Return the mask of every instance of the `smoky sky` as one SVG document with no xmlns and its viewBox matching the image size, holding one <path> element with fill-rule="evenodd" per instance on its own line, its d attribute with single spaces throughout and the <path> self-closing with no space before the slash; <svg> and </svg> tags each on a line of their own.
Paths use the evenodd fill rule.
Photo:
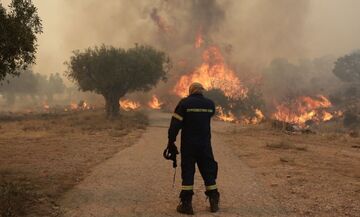
<svg viewBox="0 0 360 217">
<path fill-rule="evenodd" d="M 128 48 L 136 43 L 144 43 L 165 49 L 173 43 L 177 55 L 185 55 L 196 33 L 200 29 L 210 42 L 225 46 L 230 45 L 232 49 L 231 61 L 237 63 L 244 63 L 255 71 L 267 66 L 274 58 L 284 58 L 293 59 L 329 55 L 342 55 L 356 49 L 360 48 L 360 27 L 358 23 L 360 15 L 357 10 L 360 6 L 360 1 L 354 0 L 278 0 L 274 1 L 260 0 L 172 0 L 131 0 L 109 0 L 105 1 L 93 0 L 33 0 L 43 21 L 44 32 L 39 38 L 39 43 L 37 65 L 33 68 L 38 72 L 47 74 L 57 72 L 62 73 L 65 69 L 64 62 L 69 58 L 72 50 L 81 49 L 102 44 L 101 43 Z M 155 7 L 170 28 L 180 37 L 166 41 L 150 16 L 151 12 Z M 0 0 L 6 5 L 9 0 Z"/>
</svg>

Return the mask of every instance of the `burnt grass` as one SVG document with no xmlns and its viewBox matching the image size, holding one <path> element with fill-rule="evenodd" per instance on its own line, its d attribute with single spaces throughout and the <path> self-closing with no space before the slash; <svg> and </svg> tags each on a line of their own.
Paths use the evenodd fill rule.
<svg viewBox="0 0 360 217">
<path fill-rule="evenodd" d="M 83 111 L 79 112 L 38 114 L 18 114 L 14 113 L 0 114 L 0 217 L 29 216 L 61 216 L 61 210 L 56 201 L 67 191 L 82 180 L 90 172 L 91 168 L 111 157 L 119 151 L 134 144 L 148 124 L 148 118 L 141 112 L 124 112 L 117 118 L 113 120 L 107 120 L 103 111 Z"/>
</svg>

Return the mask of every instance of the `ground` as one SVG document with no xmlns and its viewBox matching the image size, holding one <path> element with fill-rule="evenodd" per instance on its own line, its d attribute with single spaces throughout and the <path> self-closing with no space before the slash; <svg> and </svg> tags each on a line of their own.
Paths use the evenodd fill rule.
<svg viewBox="0 0 360 217">
<path fill-rule="evenodd" d="M 273 197 L 294 216 L 360 216 L 360 138 L 354 138 L 340 130 L 314 131 L 317 133 L 301 134 L 285 133 L 281 131 L 273 129 L 267 124 L 255 126 L 240 127 L 233 124 L 233 129 L 223 134 L 226 139 L 227 143 L 232 145 L 234 151 L 238 156 L 240 161 L 244 162 L 257 174 L 261 176 L 262 183 L 270 190 Z"/>
<path fill-rule="evenodd" d="M 118 119 L 111 121 L 106 120 L 103 111 L 83 111 L 81 112 L 62 112 L 35 114 L 0 114 L 0 197 L 0 216 L 4 217 L 21 215 L 23 213 L 32 216 L 55 216 L 59 214 L 59 205 L 57 201 L 63 193 L 67 191 L 80 182 L 88 175 L 93 167 L 111 157 L 116 153 L 133 144 L 141 135 L 147 124 L 147 118 L 141 113 L 125 113 Z"/>
<path fill-rule="evenodd" d="M 179 201 L 178 197 L 181 184 L 179 169 L 177 173 L 175 188 L 172 187 L 173 171 L 171 162 L 163 159 L 162 154 L 167 142 L 167 130 L 171 114 L 149 113 L 150 125 L 138 143 L 120 152 L 104 163 L 97 166 L 87 178 L 73 189 L 65 194 L 60 203 L 66 217 L 86 217 L 95 216 L 99 217 L 134 216 L 158 217 L 167 216 L 182 216 L 174 211 Z M 225 138 L 222 133 L 226 132 L 229 125 L 221 122 L 215 122 L 213 138 L 215 154 L 219 163 L 219 186 L 222 196 L 221 211 L 213 216 L 289 216 L 279 202 L 274 199 L 259 181 L 262 177 L 259 177 L 234 154 L 230 144 L 225 144 Z M 198 174 L 196 178 L 194 205 L 197 216 L 209 216 L 208 203 L 204 194 L 204 186 Z"/>
<path fill-rule="evenodd" d="M 359 150 L 360 140 L 343 133 L 288 134 L 272 128 L 267 124 L 252 126 L 244 126 L 214 121 L 213 126 L 213 145 L 216 159 L 219 164 L 219 173 L 218 184 L 221 195 L 221 211 L 213 215 L 209 213 L 201 177 L 197 173 L 195 187 L 194 208 L 197 216 L 348 216 L 359 216 L 360 186 L 360 155 Z M 63 168 L 58 165 L 84 165 L 85 163 L 77 164 L 75 158 L 82 157 L 92 161 L 102 154 L 108 145 L 117 147 L 106 153 L 103 159 L 85 166 L 87 172 L 79 176 L 75 175 L 84 167 L 80 166 L 70 174 L 81 179 L 68 186 L 63 178 L 58 181 L 59 186 L 67 186 L 54 197 L 56 213 L 60 216 L 69 217 L 78 217 L 97 216 L 101 217 L 132 216 L 160 217 L 165 216 L 183 216 L 176 213 L 175 209 L 178 203 L 178 196 L 181 182 L 179 167 L 177 171 L 175 186 L 172 186 L 173 172 L 171 162 L 162 159 L 162 152 L 167 141 L 167 129 L 171 115 L 157 112 L 148 112 L 149 124 L 144 132 L 144 125 L 135 125 L 125 137 L 114 126 L 95 134 L 90 130 L 74 124 L 64 128 L 67 133 L 41 140 L 43 135 L 26 140 L 11 130 L 10 125 L 25 131 L 39 125 L 21 123 L 20 128 L 15 126 L 17 122 L 2 122 L 2 132 L 9 132 L 2 135 L 0 149 L 7 151 L 1 158 L 3 167 L 3 157 L 13 159 L 7 171 L 18 171 L 24 173 L 32 170 L 31 156 L 43 154 L 50 166 L 52 161 L 58 162 L 54 168 Z M 49 149 L 60 154 L 62 160 L 56 160 L 50 152 L 43 153 L 47 143 L 54 140 L 59 137 L 58 142 L 65 141 L 73 145 L 66 148 L 60 148 L 62 143 L 57 143 L 58 149 Z M 82 139 L 92 145 L 100 143 L 107 145 L 87 151 L 81 144 Z M 30 148 L 21 148 L 15 158 L 12 150 L 18 150 L 22 143 L 28 144 Z M 81 134 L 72 132 L 73 128 L 77 132 L 85 132 L 81 138 L 69 140 Z M 44 183 L 54 180 L 51 175 L 43 177 Z M 63 156 L 72 153 L 68 149 L 77 150 L 76 154 L 71 154 L 67 159 Z M 41 126 L 55 124 L 45 120 Z M 103 124 L 95 119 L 93 123 L 99 123 L 99 129 Z M 51 174 L 51 168 L 44 174 Z M 130 122 L 126 122 L 126 126 L 132 126 Z M 9 142 L 17 145 L 7 146 Z M 89 119 L 84 116 L 81 120 Z"/>
</svg>

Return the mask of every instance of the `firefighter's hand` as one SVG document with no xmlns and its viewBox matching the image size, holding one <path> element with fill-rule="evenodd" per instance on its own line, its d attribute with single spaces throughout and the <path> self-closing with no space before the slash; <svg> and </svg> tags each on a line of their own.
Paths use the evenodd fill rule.
<svg viewBox="0 0 360 217">
<path fill-rule="evenodd" d="M 169 153 L 173 154 L 171 155 L 175 155 L 179 154 L 179 152 L 174 142 L 169 142 L 168 145 Z"/>
</svg>

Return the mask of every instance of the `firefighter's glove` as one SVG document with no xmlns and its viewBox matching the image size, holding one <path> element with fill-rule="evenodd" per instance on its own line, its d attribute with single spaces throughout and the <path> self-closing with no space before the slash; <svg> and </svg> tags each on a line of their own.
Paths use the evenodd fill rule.
<svg viewBox="0 0 360 217">
<path fill-rule="evenodd" d="M 179 152 L 174 142 L 169 142 L 167 146 L 169 150 L 169 151 L 172 155 L 176 155 L 180 153 Z"/>
<path fill-rule="evenodd" d="M 172 160 L 173 162 L 173 167 L 176 168 L 177 166 L 177 164 L 176 155 L 179 154 L 179 153 L 175 144 L 176 143 L 171 143 L 169 142 L 166 149 L 164 150 L 163 154 L 164 158 L 168 160 Z"/>
</svg>

